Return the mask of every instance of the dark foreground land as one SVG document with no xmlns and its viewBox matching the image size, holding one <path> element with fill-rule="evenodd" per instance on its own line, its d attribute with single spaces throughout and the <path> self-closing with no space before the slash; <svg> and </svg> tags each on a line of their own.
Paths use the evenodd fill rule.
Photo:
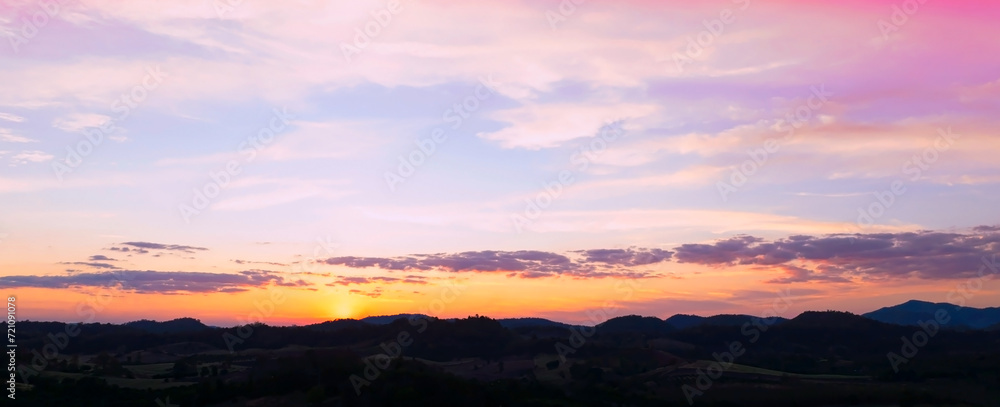
<svg viewBox="0 0 1000 407">
<path fill-rule="evenodd" d="M 575 327 L 544 320 L 495 320 L 483 317 L 448 320 L 414 316 L 371 322 L 343 320 L 303 327 L 271 327 L 259 324 L 237 328 L 209 328 L 190 318 L 161 323 L 143 321 L 123 325 L 20 322 L 19 381 L 16 400 L 7 405 L 42 406 L 688 406 L 690 402 L 702 406 L 1000 406 L 1000 333 L 994 328 L 981 329 L 892 325 L 841 312 L 809 312 L 790 320 L 764 320 L 743 316 L 660 320 L 633 316 L 613 319 L 595 328 Z"/>
</svg>

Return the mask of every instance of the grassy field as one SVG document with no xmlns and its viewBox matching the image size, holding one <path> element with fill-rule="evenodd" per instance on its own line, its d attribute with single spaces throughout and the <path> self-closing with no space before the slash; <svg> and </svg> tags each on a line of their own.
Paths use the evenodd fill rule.
<svg viewBox="0 0 1000 407">
<path fill-rule="evenodd" d="M 870 377 L 864 376 L 834 375 L 822 374 L 800 374 L 777 371 L 749 366 L 736 364 L 732 364 L 726 372 L 742 373 L 747 374 L 754 374 L 766 376 L 784 377 L 800 379 L 831 380 L 866 380 Z M 685 369 L 700 369 L 705 370 L 711 365 L 717 362 L 705 360 L 700 360 L 689 364 L 682 365 L 678 368 Z"/>
<path fill-rule="evenodd" d="M 142 389 L 163 389 L 167 388 L 189 386 L 195 384 L 191 382 L 165 382 L 161 379 L 134 379 L 124 378 L 100 377 L 109 384 L 119 386 L 123 388 Z M 80 373 L 50 372 L 41 372 L 44 376 L 60 378 L 69 378 L 78 379 L 86 377 L 94 377 L 89 375 Z"/>
<path fill-rule="evenodd" d="M 561 359 L 558 355 L 552 354 L 540 354 L 535 356 L 534 361 L 535 368 L 534 373 L 537 379 L 542 382 L 558 384 L 562 384 L 569 383 L 568 366 L 571 364 L 561 363 Z M 560 362 L 558 368 L 550 370 L 547 365 L 552 362 Z"/>
<path fill-rule="evenodd" d="M 458 359 L 456 360 L 439 362 L 421 358 L 411 357 L 404 357 L 404 359 L 413 361 L 417 361 L 431 366 L 446 367 L 459 366 L 473 363 L 480 359 L 470 358 Z"/>
<path fill-rule="evenodd" d="M 129 365 L 123 366 L 130 371 L 138 378 L 151 378 L 157 375 L 167 374 L 171 373 L 174 363 L 159 363 L 157 364 Z"/>
</svg>

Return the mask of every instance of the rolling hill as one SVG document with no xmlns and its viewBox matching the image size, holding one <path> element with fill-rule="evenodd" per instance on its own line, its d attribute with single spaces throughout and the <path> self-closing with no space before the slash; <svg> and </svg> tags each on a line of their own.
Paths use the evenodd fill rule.
<svg viewBox="0 0 1000 407">
<path fill-rule="evenodd" d="M 141 320 L 125 323 L 124 326 L 136 329 L 150 333 L 162 334 L 163 333 L 186 333 L 197 332 L 212 329 L 208 326 L 203 324 L 199 320 L 192 318 L 180 318 L 172 320 L 161 322 L 150 320 Z"/>
<path fill-rule="evenodd" d="M 701 326 L 730 326 L 739 327 L 758 318 L 754 316 L 742 314 L 726 314 L 704 317 L 692 315 L 677 314 L 669 318 L 664 322 L 679 330 Z M 788 321 L 787 318 L 776 317 L 770 320 L 764 319 L 764 323 L 768 325 L 773 325 L 782 323 Z"/>
</svg>

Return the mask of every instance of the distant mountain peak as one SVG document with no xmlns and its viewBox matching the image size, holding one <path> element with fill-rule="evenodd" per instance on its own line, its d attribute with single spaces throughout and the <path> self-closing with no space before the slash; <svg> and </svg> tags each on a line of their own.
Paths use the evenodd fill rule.
<svg viewBox="0 0 1000 407">
<path fill-rule="evenodd" d="M 910 300 L 898 305 L 886 307 L 864 314 L 866 318 L 886 323 L 900 325 L 915 326 L 921 321 L 934 320 L 938 318 L 938 313 L 942 310 L 946 311 L 944 317 L 948 319 L 947 326 L 957 328 L 962 327 L 976 329 L 984 329 L 1000 323 L 1000 308 L 980 308 L 965 307 L 947 303 L 935 303 L 917 300 Z"/>
</svg>

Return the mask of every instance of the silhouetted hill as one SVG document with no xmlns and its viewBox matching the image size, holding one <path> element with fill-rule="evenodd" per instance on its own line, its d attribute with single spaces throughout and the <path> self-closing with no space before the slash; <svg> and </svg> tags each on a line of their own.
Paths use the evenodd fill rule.
<svg viewBox="0 0 1000 407">
<path fill-rule="evenodd" d="M 863 317 L 859 315 L 848 312 L 838 311 L 807 311 L 781 325 L 782 327 L 789 328 L 815 328 L 832 329 L 845 328 L 853 330 L 864 329 L 871 329 L 876 330 L 885 327 L 883 323 Z"/>
<path fill-rule="evenodd" d="M 725 314 L 708 317 L 705 321 L 705 325 L 720 326 L 741 326 L 746 323 L 758 319 L 763 320 L 765 324 L 770 325 L 780 324 L 788 321 L 788 319 L 780 317 L 766 318 L 754 317 L 756 316 L 741 314 Z"/>
<path fill-rule="evenodd" d="M 598 332 L 610 334 L 619 333 L 651 333 L 662 334 L 674 331 L 673 327 L 661 319 L 654 317 L 645 317 L 637 315 L 628 315 L 614 318 L 597 325 Z"/>
<path fill-rule="evenodd" d="M 963 307 L 947 303 L 934 303 L 916 300 L 912 300 L 895 306 L 882 308 L 862 315 L 874 320 L 892 324 L 916 326 L 919 321 L 935 320 L 935 313 L 939 310 L 945 310 L 951 319 L 947 326 L 953 328 L 960 328 L 985 329 L 994 325 L 1000 324 L 1000 308 L 980 308 Z"/>
<path fill-rule="evenodd" d="M 691 327 L 700 325 L 704 323 L 705 317 L 695 315 L 677 314 L 666 319 L 665 322 L 673 327 L 677 329 L 685 329 Z"/>
<path fill-rule="evenodd" d="M 371 316 L 363 318 L 360 321 L 371 324 L 378 325 L 387 325 L 399 319 L 403 319 L 418 318 L 425 319 L 430 317 L 422 314 L 395 314 L 397 315 L 375 316 Z"/>
<path fill-rule="evenodd" d="M 751 318 L 742 314 L 689 319 L 703 324 L 673 332 L 665 320 L 635 315 L 615 318 L 600 325 L 594 336 L 554 325 L 507 328 L 500 321 L 478 316 L 461 319 L 402 319 L 381 326 L 347 318 L 308 326 L 273 327 L 262 324 L 194 332 L 153 334 L 122 325 L 80 324 L 79 334 L 64 342 L 52 339 L 69 327 L 61 323 L 22 321 L 18 326 L 19 357 L 31 363 L 45 364 L 40 353 L 51 343 L 62 343 L 61 360 L 46 363 L 46 373 L 31 376 L 32 391 L 17 392 L 27 405 L 144 406 L 169 398 L 172 405 L 237 405 L 474 406 L 641 406 L 688 405 L 681 386 L 698 386 L 699 370 L 711 369 L 712 363 L 736 363 L 725 372 L 724 384 L 704 394 L 706 405 L 803 405 L 931 405 L 994 406 L 1000 391 L 995 387 L 1000 332 L 943 330 L 918 346 L 919 353 L 900 363 L 898 372 L 886 352 L 901 354 L 917 328 L 882 323 L 844 312 L 808 312 L 782 324 L 739 326 L 725 325 Z M 376 369 L 379 376 L 358 393 L 353 384 Z M 905 397 L 909 388 L 921 388 L 921 403 Z M 425 403 L 412 401 L 424 392 L 440 397 Z M 309 394 L 326 396 L 326 402 L 308 402 Z M 507 320 L 531 324 L 547 320 L 529 318 Z M 726 354 L 735 345 L 741 349 L 735 357 Z M 455 396 L 490 394 L 483 399 Z M 401 355 L 390 361 L 384 354 Z M 171 385 L 149 388 L 150 383 Z M 164 323 L 137 321 L 139 325 Z"/>
<path fill-rule="evenodd" d="M 665 322 L 674 328 L 679 330 L 684 329 L 701 326 L 732 326 L 737 327 L 761 318 L 749 315 L 741 314 L 725 314 L 706 317 L 679 314 L 668 318 Z M 782 323 L 789 320 L 785 318 L 776 317 L 771 320 L 764 320 L 766 325 L 773 325 Z"/>
<path fill-rule="evenodd" d="M 571 325 L 541 318 L 534 318 L 528 317 L 526 318 L 513 318 L 499 319 L 498 321 L 503 327 L 508 328 L 537 327 L 548 327 L 552 326 L 559 327 L 568 327 Z"/>
<path fill-rule="evenodd" d="M 323 331 L 338 331 L 346 329 L 355 329 L 367 327 L 374 324 L 370 324 L 363 321 L 352 319 L 337 319 L 339 320 L 328 321 L 316 324 L 307 325 L 306 328 Z"/>
<path fill-rule="evenodd" d="M 141 320 L 125 323 L 124 326 L 150 333 L 186 333 L 202 331 L 212 329 L 198 320 L 193 318 L 180 318 L 163 322 L 159 322 L 151 320 Z"/>
</svg>

